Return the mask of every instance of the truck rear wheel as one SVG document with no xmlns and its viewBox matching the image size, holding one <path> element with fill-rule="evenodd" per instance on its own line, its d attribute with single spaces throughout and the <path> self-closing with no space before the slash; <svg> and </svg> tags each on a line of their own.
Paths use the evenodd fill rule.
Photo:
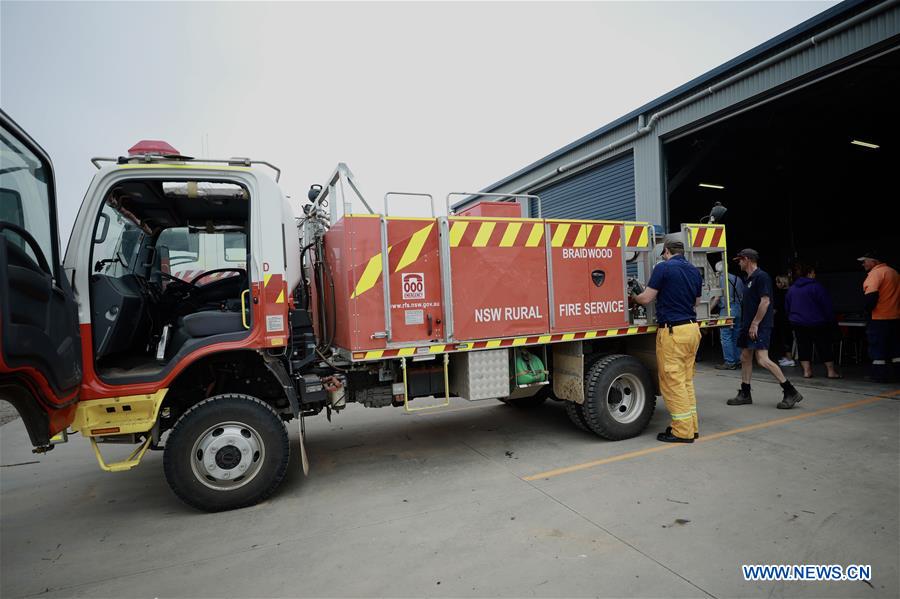
<svg viewBox="0 0 900 599">
<path fill-rule="evenodd" d="M 566 401 L 565 409 L 566 413 L 570 420 L 576 427 L 585 432 L 591 433 L 592 432 L 588 424 L 584 413 L 584 409 L 582 404 L 575 403 L 574 401 Z M 590 355 L 584 357 L 585 371 L 589 371 L 592 365 L 606 356 L 596 354 Z"/>
<path fill-rule="evenodd" d="M 655 400 L 654 388 L 649 371 L 634 357 L 618 354 L 606 356 L 592 364 L 585 374 L 585 400 L 581 408 L 586 424 L 595 434 L 610 440 L 621 440 L 637 436 L 645 430 L 655 410 Z"/>
<path fill-rule="evenodd" d="M 584 415 L 583 405 L 567 400 L 565 408 L 570 421 L 583 431 L 587 432 L 591 432 Z"/>
<path fill-rule="evenodd" d="M 177 496 L 193 507 L 210 512 L 234 509 L 253 505 L 269 496 L 283 479 L 289 462 L 290 448 L 287 432 L 282 420 L 275 410 L 257 398 L 240 394 L 226 394 L 212 397 L 197 404 L 182 415 L 174 426 L 166 443 L 164 458 L 164 470 L 168 483 Z"/>
</svg>

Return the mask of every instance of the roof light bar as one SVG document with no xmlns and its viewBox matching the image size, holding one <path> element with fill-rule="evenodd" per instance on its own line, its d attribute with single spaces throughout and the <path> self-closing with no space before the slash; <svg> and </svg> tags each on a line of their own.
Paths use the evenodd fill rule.
<svg viewBox="0 0 900 599">
<path fill-rule="evenodd" d="M 853 139 L 850 143 L 852 144 L 871 149 L 878 149 L 881 147 L 876 144 Z"/>
<path fill-rule="evenodd" d="M 726 188 L 722 185 L 706 183 L 699 183 L 698 187 L 704 188 L 720 190 L 724 190 Z"/>
</svg>

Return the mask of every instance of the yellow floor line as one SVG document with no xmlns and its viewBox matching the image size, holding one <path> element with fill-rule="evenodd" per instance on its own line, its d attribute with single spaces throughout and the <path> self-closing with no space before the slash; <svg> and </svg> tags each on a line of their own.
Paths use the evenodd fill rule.
<svg viewBox="0 0 900 599">
<path fill-rule="evenodd" d="M 841 411 L 874 403 L 889 397 L 900 395 L 900 390 L 896 390 L 881 396 L 872 397 L 832 407 L 786 417 L 703 436 L 697 442 L 707 442 L 742 433 L 809 418 Z M 524 477 L 524 481 L 533 481 L 550 478 L 611 463 L 630 459 L 658 452 L 679 448 L 683 449 L 690 446 L 689 444 L 665 444 L 598 460 L 556 469 Z"/>
</svg>

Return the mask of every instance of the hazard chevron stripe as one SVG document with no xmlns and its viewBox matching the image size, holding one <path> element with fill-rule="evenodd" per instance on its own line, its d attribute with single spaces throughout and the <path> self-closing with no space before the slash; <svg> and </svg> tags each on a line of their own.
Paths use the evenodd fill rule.
<svg viewBox="0 0 900 599">
<path fill-rule="evenodd" d="M 369 361 L 383 359 L 470 351 L 547 344 L 580 340 L 588 340 L 600 337 L 614 337 L 653 333 L 659 329 L 656 325 L 645 325 L 610 329 L 546 335 L 539 335 L 509 338 L 439 344 L 360 352 L 352 352 L 352 361 Z M 699 322 L 701 328 L 717 327 L 733 324 L 733 319 L 714 319 Z"/>
<path fill-rule="evenodd" d="M 723 227 L 719 226 L 703 226 L 701 227 L 691 227 L 691 245 L 695 248 L 725 248 L 725 232 Z"/>
</svg>

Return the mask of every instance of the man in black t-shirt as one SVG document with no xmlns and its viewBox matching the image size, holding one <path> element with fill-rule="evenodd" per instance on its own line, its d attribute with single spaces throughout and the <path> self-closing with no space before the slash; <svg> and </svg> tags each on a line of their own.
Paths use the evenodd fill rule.
<svg viewBox="0 0 900 599">
<path fill-rule="evenodd" d="M 782 401 L 775 406 L 780 409 L 789 409 L 804 398 L 786 378 L 778 365 L 769 358 L 768 351 L 774 324 L 774 311 L 771 301 L 773 294 L 772 278 L 758 267 L 759 253 L 749 248 L 738 252 L 734 259 L 747 276 L 742 301 L 741 329 L 738 333 L 737 345 L 741 350 L 742 384 L 737 396 L 727 401 L 727 405 L 743 405 L 752 403 L 751 384 L 754 353 L 759 365 L 768 370 L 779 381 L 784 393 Z"/>
</svg>

